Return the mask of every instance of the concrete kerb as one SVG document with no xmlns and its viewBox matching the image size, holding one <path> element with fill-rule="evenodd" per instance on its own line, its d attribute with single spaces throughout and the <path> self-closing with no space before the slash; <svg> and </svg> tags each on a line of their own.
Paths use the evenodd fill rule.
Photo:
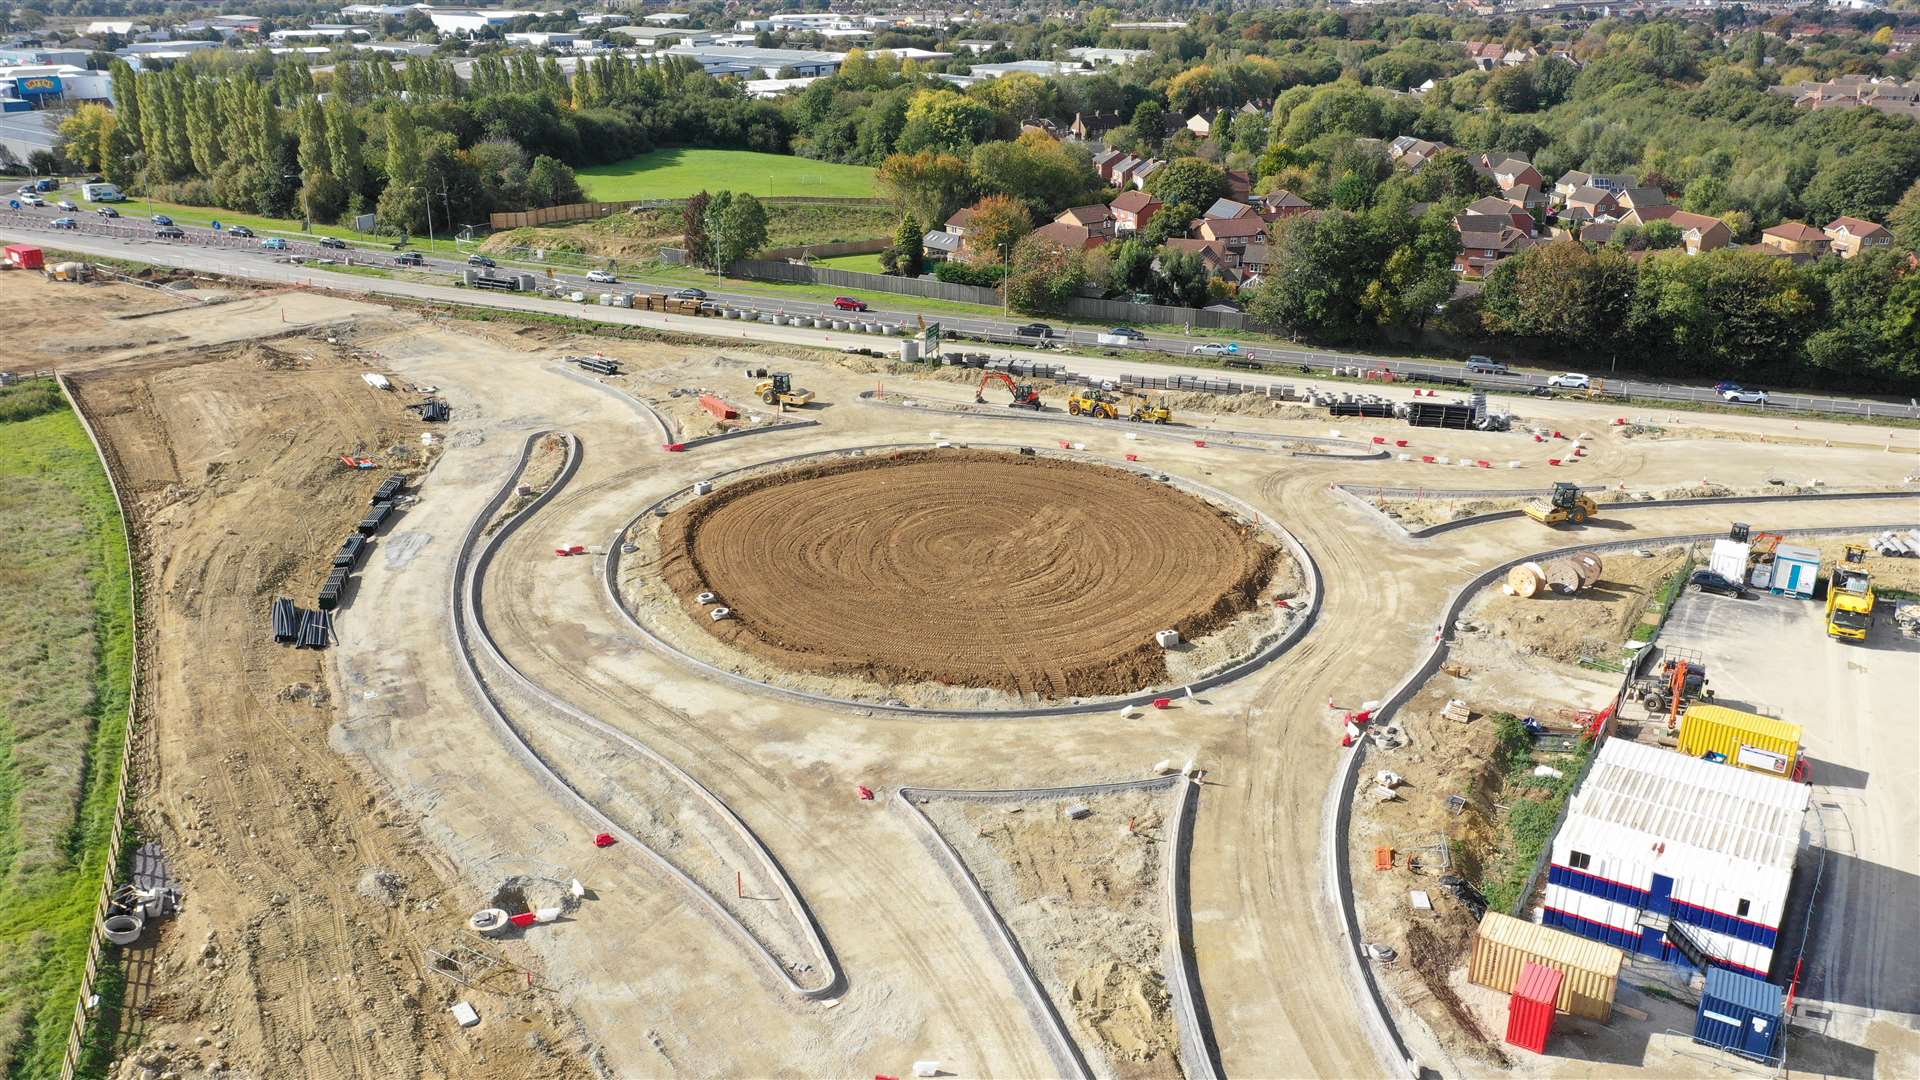
<svg viewBox="0 0 1920 1080">
<path fill-rule="evenodd" d="M 914 800 L 935 798 L 991 802 L 1031 799 L 1063 799 L 1078 796 L 1171 788 L 1183 777 L 1167 776 L 1140 780 L 1051 788 L 982 790 L 903 787 L 895 790 L 896 801 L 919 826 L 921 840 L 969 902 L 969 907 L 984 932 L 1001 943 L 1003 958 L 1015 983 L 1022 989 L 1027 1011 L 1048 1038 L 1049 1052 L 1061 1074 L 1092 1080 L 1093 1070 L 1016 938 L 962 857 Z M 1188 1033 L 1181 1028 L 1181 1042 L 1184 1053 Z M 1176 998 L 1176 1025 L 1180 1020 L 1179 1003 Z"/>
<path fill-rule="evenodd" d="M 659 869 L 692 893 L 698 908 L 737 935 L 763 959 L 792 994 L 815 999 L 833 996 L 845 987 L 844 973 L 789 878 L 756 836 L 723 802 L 682 770 L 637 741 L 574 708 L 535 685 L 504 659 L 485 628 L 480 587 L 487 565 L 504 541 L 561 490 L 578 469 L 580 447 L 571 434 L 548 430 L 530 434 L 506 482 L 476 518 L 463 541 L 456 561 L 451 610 L 451 631 L 470 689 L 511 750 L 549 789 L 574 804 L 603 829 L 638 849 Z M 735 827 L 783 893 L 829 980 L 819 987 L 806 987 L 794 980 L 772 951 L 706 889 L 649 845 L 614 821 L 568 782 L 527 741 L 487 685 L 475 658 L 474 640 L 478 641 L 490 662 L 542 702 L 598 732 L 614 738 L 686 784 Z M 478 552 L 474 550 L 487 524 L 512 495 L 538 441 L 556 433 L 568 439 L 568 459 L 553 484 L 508 520 Z"/>
<path fill-rule="evenodd" d="M 1180 1043 L 1183 1071 L 1191 1080 L 1216 1080 L 1223 1076 L 1217 1041 L 1201 986 L 1193 944 L 1189 870 L 1195 814 L 1201 786 L 1183 774 L 1176 804 L 1166 871 L 1166 895 L 1172 932 L 1168 947 L 1171 953 L 1165 965 Z"/>
<path fill-rule="evenodd" d="M 1215 439 L 1249 439 L 1257 441 L 1294 442 L 1345 447 L 1359 445 L 1347 440 L 1327 437 L 1293 436 L 1272 433 L 1209 429 L 1167 430 L 1164 426 L 1083 416 L 1075 417 L 1009 409 L 1006 413 L 984 414 L 934 406 L 923 406 L 880 400 L 873 391 L 863 391 L 855 398 L 861 405 L 967 420 L 1012 420 L 1024 422 L 1066 422 L 1088 424 L 1178 442 L 1192 442 L 1196 436 L 1209 441 L 1210 446 L 1221 449 L 1257 452 L 1273 452 L 1266 448 L 1211 441 Z M 1288 451 L 1292 456 L 1352 460 L 1384 460 L 1391 456 L 1388 452 L 1368 449 L 1360 453 L 1320 453 Z"/>
<path fill-rule="evenodd" d="M 757 435 L 782 432 L 820 426 L 820 421 L 807 419 L 782 422 L 766 426 L 738 429 L 686 441 L 681 444 L 685 451 L 716 443 Z"/>
<path fill-rule="evenodd" d="M 1483 489 L 1463 490 L 1373 487 L 1358 485 L 1335 484 L 1334 490 L 1389 525 L 1392 529 L 1410 539 L 1424 539 L 1445 533 L 1523 516 L 1524 511 L 1516 509 L 1491 512 L 1411 530 L 1373 504 L 1369 498 L 1401 496 L 1416 498 L 1515 498 L 1541 496 L 1544 489 Z M 1822 492 L 1795 494 L 1699 497 L 1675 499 L 1599 503 L 1601 516 L 1624 511 L 1785 502 L 1860 501 L 1890 498 L 1920 498 L 1920 490 L 1881 489 L 1861 492 Z"/>
<path fill-rule="evenodd" d="M 555 372 L 575 381 L 615 396 L 635 411 L 651 419 L 659 430 L 663 444 L 670 444 L 676 441 L 676 433 L 669 419 L 647 402 L 621 389 L 573 370 L 562 364 L 547 365 L 547 370 Z"/>
<path fill-rule="evenodd" d="M 1421 1071 L 1393 1021 L 1377 979 L 1362 952 L 1349 855 L 1353 799 L 1371 741 L 1363 736 L 1346 755 L 1339 783 L 1330 788 L 1329 803 L 1323 807 L 1331 890 L 1342 910 L 1350 964 L 1356 969 L 1374 1004 L 1374 1019 L 1391 1040 L 1410 1077 Z M 1509 569 L 1528 561 L 1552 559 L 1585 552 L 1592 553 L 1702 543 L 1723 537 L 1723 532 L 1648 537 L 1569 546 L 1528 554 L 1500 563 L 1466 583 L 1454 593 L 1444 611 L 1441 634 L 1429 656 L 1411 672 L 1386 699 L 1371 721 L 1370 729 L 1382 726 L 1438 671 L 1450 652 L 1451 644 L 1446 633 L 1478 592 L 1500 580 Z M 1779 530 L 1783 536 L 1806 537 L 1875 531 L 1889 527 L 1884 525 L 1857 525 Z"/>
<path fill-rule="evenodd" d="M 1123 698 L 1014 709 L 963 709 L 902 705 L 835 697 L 784 687 L 727 670 L 681 651 L 645 626 L 621 600 L 618 587 L 620 547 L 633 528 L 671 502 L 693 492 L 693 483 L 657 498 L 622 525 L 609 541 L 602 582 L 608 605 L 658 653 L 703 674 L 755 692 L 768 693 L 812 705 L 905 715 L 942 716 L 970 719 L 1013 719 L 1109 712 L 1121 707 L 1144 707 L 1168 691 L 1149 690 Z M 1289 531 L 1252 506 L 1217 489 L 1168 473 L 1181 487 L 1239 511 L 1281 540 L 1309 580 L 1304 611 L 1282 636 L 1266 648 L 1232 666 L 1182 686 L 1198 693 L 1238 680 L 1283 655 L 1317 622 L 1322 578 L 1307 549 Z M 902 443 L 838 448 L 791 455 L 730 469 L 705 479 L 716 485 L 739 473 L 820 458 L 927 448 L 925 443 Z M 1122 468 L 1144 475 L 1159 475 L 1161 471 L 1102 461 L 1107 467 Z M 970 443 L 974 447 L 1015 449 L 1019 443 Z"/>
</svg>

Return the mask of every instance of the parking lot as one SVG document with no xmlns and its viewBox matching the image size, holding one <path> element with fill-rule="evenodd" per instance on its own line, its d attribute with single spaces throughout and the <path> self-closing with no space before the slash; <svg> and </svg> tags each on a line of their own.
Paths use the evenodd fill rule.
<svg viewBox="0 0 1920 1080">
<path fill-rule="evenodd" d="M 1800 724 L 1815 791 L 1795 887 L 1796 897 L 1811 897 L 1813 906 L 1799 997 L 1794 1012 L 1800 1050 L 1789 1049 L 1791 1067 L 1842 1075 L 1920 1076 L 1920 1039 L 1913 1027 L 1920 1010 L 1920 816 L 1915 796 L 1920 780 L 1920 736 L 1915 723 L 1920 697 L 1920 641 L 1898 634 L 1884 603 L 1866 643 L 1844 643 L 1826 638 L 1822 603 L 1767 595 L 1745 600 L 1688 592 L 1678 603 L 1659 643 L 1666 649 L 1691 649 L 1705 657 L 1716 702 Z"/>
</svg>

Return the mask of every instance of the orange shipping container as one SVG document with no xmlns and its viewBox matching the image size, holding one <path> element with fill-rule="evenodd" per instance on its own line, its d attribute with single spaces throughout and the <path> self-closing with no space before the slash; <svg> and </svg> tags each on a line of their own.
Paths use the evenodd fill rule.
<svg viewBox="0 0 1920 1080">
<path fill-rule="evenodd" d="M 729 420 L 737 418 L 735 410 L 724 401 L 712 395 L 701 395 L 699 400 L 702 407 L 718 420 Z"/>
</svg>

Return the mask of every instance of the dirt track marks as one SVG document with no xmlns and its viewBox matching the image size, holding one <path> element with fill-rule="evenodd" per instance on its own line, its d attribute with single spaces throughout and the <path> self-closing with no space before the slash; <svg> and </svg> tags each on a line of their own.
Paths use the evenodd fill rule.
<svg viewBox="0 0 1920 1080">
<path fill-rule="evenodd" d="M 728 485 L 677 510 L 661 525 L 663 574 L 692 617 L 724 640 L 788 668 L 892 682 L 935 681 L 1057 698 L 1129 693 L 1168 678 L 1164 654 L 1151 635 L 1167 627 L 1195 639 L 1250 609 L 1271 577 L 1279 551 L 1221 510 L 1133 473 L 1069 461 L 988 451 L 911 451 L 880 457 L 832 461 Z M 734 617 L 716 624 L 693 598 L 702 591 L 715 591 Z"/>
</svg>

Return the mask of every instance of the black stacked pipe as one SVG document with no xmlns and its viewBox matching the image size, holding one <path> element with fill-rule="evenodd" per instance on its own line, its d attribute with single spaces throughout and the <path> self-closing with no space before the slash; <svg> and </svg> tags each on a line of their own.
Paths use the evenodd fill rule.
<svg viewBox="0 0 1920 1080">
<path fill-rule="evenodd" d="M 287 597 L 278 597 L 272 602 L 271 615 L 273 638 L 276 643 L 285 643 L 293 641 L 297 637 L 299 628 L 299 609 L 295 607 L 293 600 Z"/>
</svg>

